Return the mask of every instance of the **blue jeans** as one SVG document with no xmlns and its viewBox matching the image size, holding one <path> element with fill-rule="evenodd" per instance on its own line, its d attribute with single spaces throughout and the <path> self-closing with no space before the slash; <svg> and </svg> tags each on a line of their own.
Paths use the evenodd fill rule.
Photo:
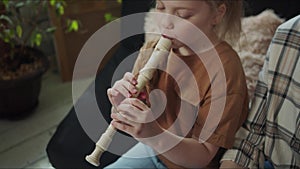
<svg viewBox="0 0 300 169">
<path fill-rule="evenodd" d="M 110 165 L 104 168 L 107 169 L 118 169 L 122 168 L 131 169 L 136 169 L 141 168 L 145 169 L 146 168 L 167 169 L 167 167 L 156 157 L 155 153 L 152 148 L 142 143 L 138 143 L 127 152 L 120 157 L 117 161 Z"/>
<path fill-rule="evenodd" d="M 265 161 L 264 166 L 265 169 L 274 169 L 274 168 L 271 162 L 269 161 Z"/>
</svg>

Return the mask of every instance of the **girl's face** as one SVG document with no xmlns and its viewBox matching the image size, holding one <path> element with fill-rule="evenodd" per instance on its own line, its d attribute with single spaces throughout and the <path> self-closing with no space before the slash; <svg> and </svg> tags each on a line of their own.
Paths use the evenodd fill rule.
<svg viewBox="0 0 300 169">
<path fill-rule="evenodd" d="M 216 13 L 205 1 L 201 0 L 157 0 L 156 7 L 156 11 L 161 13 L 170 14 L 165 16 L 165 15 L 158 19 L 158 23 L 161 33 L 166 36 L 172 39 L 173 44 L 172 48 L 179 48 L 183 46 L 183 44 L 177 40 L 179 36 L 180 37 L 187 37 L 183 39 L 189 39 L 189 41 L 196 41 L 192 39 L 196 32 L 190 32 L 189 24 L 184 24 L 178 19 L 173 19 L 176 18 L 169 15 L 174 15 L 180 18 L 189 22 L 198 28 L 212 41 L 216 36 L 213 30 L 214 25 L 216 22 Z"/>
</svg>

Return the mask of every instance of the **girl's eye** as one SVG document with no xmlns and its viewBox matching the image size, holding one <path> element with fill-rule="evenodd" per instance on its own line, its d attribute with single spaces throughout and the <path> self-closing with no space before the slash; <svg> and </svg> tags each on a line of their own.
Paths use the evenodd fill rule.
<svg viewBox="0 0 300 169">
<path fill-rule="evenodd" d="M 181 18 L 185 19 L 189 19 L 191 16 L 192 18 L 192 14 L 188 12 L 177 12 L 177 14 L 176 15 Z"/>
</svg>

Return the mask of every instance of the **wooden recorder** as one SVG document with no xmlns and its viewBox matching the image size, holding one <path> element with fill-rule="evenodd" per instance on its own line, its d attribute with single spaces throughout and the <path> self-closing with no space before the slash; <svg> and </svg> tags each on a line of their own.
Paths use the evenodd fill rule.
<svg viewBox="0 0 300 169">
<path fill-rule="evenodd" d="M 162 62 L 162 58 L 167 58 L 165 57 L 161 57 L 165 55 L 169 52 L 172 43 L 170 39 L 163 37 L 161 37 L 154 49 L 148 61 L 142 70 L 141 69 L 137 78 L 137 82 L 138 82 L 136 86 L 137 91 L 138 91 L 136 96 L 139 96 L 138 95 L 145 86 L 152 78 L 155 71 L 156 70 L 152 68 L 154 68 Z M 93 152 L 85 158 L 87 161 L 95 166 L 99 166 L 100 164 L 100 159 L 103 152 L 107 150 L 111 142 L 113 137 L 116 132 L 116 129 L 110 124 L 106 131 L 102 134 L 100 138 L 97 142 L 95 146 L 95 148 Z"/>
</svg>

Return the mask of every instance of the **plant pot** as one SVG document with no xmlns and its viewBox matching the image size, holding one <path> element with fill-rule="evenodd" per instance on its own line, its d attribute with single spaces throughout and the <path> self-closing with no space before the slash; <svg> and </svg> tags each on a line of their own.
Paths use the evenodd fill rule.
<svg viewBox="0 0 300 169">
<path fill-rule="evenodd" d="M 32 113 L 34 109 L 38 104 L 38 100 L 41 88 L 41 84 L 42 76 L 48 68 L 49 63 L 47 59 L 42 52 L 36 49 L 30 48 L 31 53 L 38 57 L 41 57 L 43 66 L 41 68 L 34 72 L 12 80 L 0 80 L 0 118 L 4 118 L 15 119 L 23 118 Z"/>
</svg>

